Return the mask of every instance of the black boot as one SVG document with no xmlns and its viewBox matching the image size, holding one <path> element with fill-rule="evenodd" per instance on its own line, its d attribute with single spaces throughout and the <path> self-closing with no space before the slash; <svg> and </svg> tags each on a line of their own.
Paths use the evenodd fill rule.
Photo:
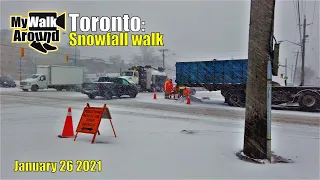
<svg viewBox="0 0 320 180">
<path fill-rule="evenodd" d="M 52 51 L 57 49 L 57 47 L 55 46 L 53 46 L 47 43 L 44 43 L 43 45 L 45 49 L 49 50 L 47 51 Z"/>
<path fill-rule="evenodd" d="M 33 41 L 30 45 L 31 47 L 43 53 L 47 53 L 47 51 L 42 45 L 40 42 Z"/>
</svg>

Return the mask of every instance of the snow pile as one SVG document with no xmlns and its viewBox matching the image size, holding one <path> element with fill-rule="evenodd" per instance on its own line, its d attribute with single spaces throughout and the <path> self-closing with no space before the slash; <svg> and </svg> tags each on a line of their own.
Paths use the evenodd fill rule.
<svg viewBox="0 0 320 180">
<path fill-rule="evenodd" d="M 147 109 L 136 109 L 125 106 L 117 107 L 107 104 L 110 110 L 117 138 L 114 137 L 108 120 L 102 120 L 99 128 L 101 135 L 96 138 L 96 144 L 91 144 L 92 135 L 79 133 L 76 142 L 71 138 L 60 139 L 56 136 L 61 133 L 67 113 L 67 108 L 61 108 L 63 104 L 59 101 L 52 101 L 45 103 L 42 98 L 26 97 L 16 97 L 16 101 L 21 101 L 15 104 L 14 96 L 1 98 L 1 148 L 2 158 L 1 177 L 5 179 L 50 179 L 54 178 L 61 179 L 175 179 L 303 179 L 319 179 L 319 128 L 315 127 L 272 124 L 272 150 L 276 153 L 292 159 L 295 163 L 285 164 L 271 164 L 259 165 L 239 160 L 235 154 L 243 148 L 244 120 L 233 121 L 226 118 L 205 117 L 200 115 L 191 115 L 170 111 L 163 111 Z M 41 173 L 31 173 L 13 172 L 14 160 L 40 162 L 46 161 L 57 162 L 61 160 L 102 160 L 102 172 L 86 173 L 71 172 Z M 70 101 L 70 103 L 62 102 L 72 107 L 72 111 L 74 126 L 76 128 L 84 106 L 89 101 Z M 91 106 L 102 107 L 104 102 L 95 101 Z"/>
<path fill-rule="evenodd" d="M 240 151 L 237 153 L 236 154 L 238 158 L 247 162 L 255 163 L 259 164 L 263 164 L 270 163 L 268 164 L 283 163 L 292 163 L 294 162 L 290 159 L 287 159 L 280 156 L 274 154 L 274 152 L 271 152 L 271 163 L 269 160 L 265 159 L 255 159 L 250 157 L 246 155 L 245 155 L 243 151 Z"/>
<path fill-rule="evenodd" d="M 202 103 L 202 100 L 196 97 L 191 95 L 190 98 L 190 102 L 193 103 Z M 182 97 L 178 99 L 175 101 L 178 103 L 186 103 L 187 101 L 187 97 Z"/>
</svg>

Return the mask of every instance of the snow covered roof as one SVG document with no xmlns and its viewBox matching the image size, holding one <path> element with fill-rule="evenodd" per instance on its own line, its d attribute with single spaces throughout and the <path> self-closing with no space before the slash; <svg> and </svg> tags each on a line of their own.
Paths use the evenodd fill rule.
<svg viewBox="0 0 320 180">
<path fill-rule="evenodd" d="M 166 73 L 165 72 L 161 72 L 157 70 L 153 70 L 151 74 L 154 75 L 162 76 L 166 76 Z"/>
</svg>

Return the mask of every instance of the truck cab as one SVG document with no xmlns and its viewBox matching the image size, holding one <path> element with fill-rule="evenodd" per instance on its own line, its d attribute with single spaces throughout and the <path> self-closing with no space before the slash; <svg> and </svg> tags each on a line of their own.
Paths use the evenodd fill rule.
<svg viewBox="0 0 320 180">
<path fill-rule="evenodd" d="M 154 89 L 158 92 L 162 92 L 164 87 L 165 82 L 167 78 L 167 76 L 165 72 L 163 72 L 156 70 L 151 70 L 151 82 L 150 86 L 147 82 L 147 86 L 151 88 L 152 91 Z"/>
<path fill-rule="evenodd" d="M 31 89 L 31 91 L 37 91 L 38 89 L 42 89 L 47 88 L 48 83 L 46 75 L 42 74 L 34 74 L 32 75 L 26 79 L 21 81 L 20 84 L 20 89 L 22 89 L 24 91 L 29 91 L 27 90 Z"/>
<path fill-rule="evenodd" d="M 120 75 L 120 77 L 128 80 L 136 84 L 137 86 L 139 83 L 139 72 L 135 70 L 124 70 L 126 71 L 122 71 Z"/>
</svg>

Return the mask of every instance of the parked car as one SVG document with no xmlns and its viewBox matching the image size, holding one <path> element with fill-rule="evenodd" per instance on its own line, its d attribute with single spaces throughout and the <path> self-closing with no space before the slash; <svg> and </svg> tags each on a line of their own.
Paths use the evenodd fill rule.
<svg viewBox="0 0 320 180">
<path fill-rule="evenodd" d="M 112 99 L 115 96 L 119 98 L 124 95 L 128 95 L 132 98 L 135 98 L 138 93 L 138 90 L 136 86 L 125 79 L 123 78 L 116 78 L 103 77 L 99 78 L 98 82 L 86 82 L 82 84 L 82 88 L 81 93 L 88 95 L 89 99 L 94 99 L 98 96 L 103 97 L 108 100 Z"/>
<path fill-rule="evenodd" d="M 16 87 L 16 84 L 14 80 L 12 80 L 14 79 L 8 76 L 3 76 L 5 77 L 0 77 L 0 87 Z"/>
</svg>

